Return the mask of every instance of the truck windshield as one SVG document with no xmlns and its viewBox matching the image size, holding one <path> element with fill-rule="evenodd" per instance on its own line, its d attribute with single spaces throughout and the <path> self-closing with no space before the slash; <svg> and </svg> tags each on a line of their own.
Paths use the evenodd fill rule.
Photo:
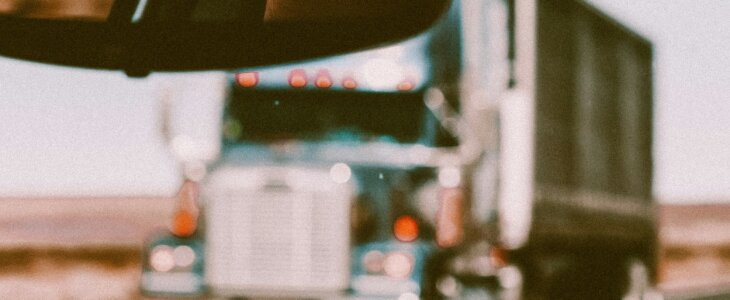
<svg viewBox="0 0 730 300">
<path fill-rule="evenodd" d="M 424 124 L 430 114 L 425 106 L 422 93 L 370 93 L 354 92 L 283 90 L 248 90 L 235 89 L 227 107 L 227 115 L 224 133 L 228 142 L 245 142 L 262 143 L 286 140 L 299 140 L 317 142 L 335 141 L 340 142 L 374 142 L 415 143 L 420 141 L 424 136 L 423 132 Z"/>
</svg>

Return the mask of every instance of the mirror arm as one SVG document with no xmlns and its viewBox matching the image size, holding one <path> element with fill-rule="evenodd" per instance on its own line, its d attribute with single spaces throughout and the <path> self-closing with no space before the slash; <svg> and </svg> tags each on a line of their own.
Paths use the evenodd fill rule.
<svg viewBox="0 0 730 300">
<path fill-rule="evenodd" d="M 179 0 L 141 0 L 132 18 L 132 23 L 136 23 L 153 21 L 172 22 L 189 22 L 192 18 L 193 13 L 198 5 L 199 0 L 187 0 L 183 1 Z"/>
<path fill-rule="evenodd" d="M 451 0 L 396 0 L 405 3 L 397 17 L 375 11 L 372 17 L 338 19 L 275 21 L 267 22 L 264 17 L 267 0 L 115 0 L 107 16 L 107 21 L 79 19 L 42 19 L 0 14 L 0 55 L 46 63 L 88 68 L 126 71 L 131 77 L 143 77 L 152 72 L 211 70 L 224 70 L 284 63 L 369 49 L 390 44 L 422 32 L 439 19 Z M 222 18 L 205 10 L 219 1 L 237 3 L 236 10 L 215 10 Z"/>
<path fill-rule="evenodd" d="M 142 0 L 116 0 L 113 5 L 107 19 L 111 23 L 116 23 L 127 24 L 132 22 L 132 19 L 136 12 L 139 5 Z"/>
<path fill-rule="evenodd" d="M 166 0 L 119 0 L 115 1 L 108 18 L 109 23 L 125 24 L 138 23 L 148 21 L 153 21 L 160 18 L 164 18 L 168 21 L 188 21 L 199 0 L 187 0 L 183 1 L 177 0 L 170 1 Z M 159 14 L 164 13 L 164 17 Z"/>
</svg>

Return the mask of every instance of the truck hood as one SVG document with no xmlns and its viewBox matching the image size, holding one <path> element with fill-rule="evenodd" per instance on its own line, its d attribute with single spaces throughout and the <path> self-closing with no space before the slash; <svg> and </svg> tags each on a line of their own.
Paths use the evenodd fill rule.
<svg viewBox="0 0 730 300">
<path fill-rule="evenodd" d="M 328 142 L 322 143 L 299 142 L 292 142 L 288 143 L 268 144 L 240 144 L 224 146 L 220 164 L 238 164 L 253 165 L 278 163 L 285 164 L 292 162 L 303 164 L 327 164 L 340 162 L 355 165 L 362 165 L 406 168 L 424 166 L 437 166 L 443 164 L 444 160 L 452 160 L 457 153 L 455 148 L 433 148 L 417 144 L 399 144 L 380 142 L 363 144 L 359 143 Z"/>
</svg>

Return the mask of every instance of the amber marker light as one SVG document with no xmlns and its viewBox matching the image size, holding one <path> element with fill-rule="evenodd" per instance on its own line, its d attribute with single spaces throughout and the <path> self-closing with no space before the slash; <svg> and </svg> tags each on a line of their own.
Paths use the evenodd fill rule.
<svg viewBox="0 0 730 300">
<path fill-rule="evenodd" d="M 256 86 L 259 82 L 259 73 L 257 72 L 242 72 L 244 73 L 240 73 L 236 74 L 236 82 L 237 82 L 239 86 L 246 88 L 252 88 Z"/>
<path fill-rule="evenodd" d="M 413 217 L 405 215 L 405 216 L 398 217 L 394 223 L 394 234 L 397 239 L 402 242 L 411 242 L 417 239 L 419 232 L 418 223 Z"/>
<path fill-rule="evenodd" d="M 189 237 L 196 233 L 198 225 L 199 210 L 197 206 L 198 188 L 198 183 L 187 179 L 183 184 L 177 196 L 177 207 L 170 225 L 170 230 L 172 234 L 178 237 Z"/>
<path fill-rule="evenodd" d="M 342 87 L 346 89 L 351 90 L 357 88 L 358 85 L 354 78 L 350 77 L 347 77 L 342 80 Z"/>
<path fill-rule="evenodd" d="M 302 88 L 306 86 L 308 82 L 307 81 L 306 72 L 302 69 L 295 69 L 290 72 L 289 77 L 289 83 L 291 87 L 296 88 Z"/>
<path fill-rule="evenodd" d="M 182 237 L 188 237 L 193 235 L 197 227 L 197 216 L 190 212 L 185 210 L 181 210 L 176 213 L 174 217 L 172 226 L 171 231 L 175 236 Z"/>
<path fill-rule="evenodd" d="M 397 88 L 398 91 L 404 92 L 413 90 L 413 89 L 415 86 L 414 82 L 411 80 L 404 80 L 399 83 L 396 88 Z"/>
<path fill-rule="evenodd" d="M 327 89 L 333 86 L 333 82 L 329 73 L 327 70 L 320 70 L 317 74 L 315 81 L 315 86 L 318 88 L 323 89 Z"/>
</svg>

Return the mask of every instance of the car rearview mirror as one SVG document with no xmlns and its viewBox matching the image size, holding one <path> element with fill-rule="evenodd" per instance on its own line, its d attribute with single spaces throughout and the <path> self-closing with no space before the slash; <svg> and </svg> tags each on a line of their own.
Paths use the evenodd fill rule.
<svg viewBox="0 0 730 300">
<path fill-rule="evenodd" d="M 403 39 L 427 29 L 448 8 L 449 0 L 181 0 L 0 0 L 0 55 L 33 61 L 88 68 L 122 70 L 133 76 L 142 76 L 154 71 L 182 71 L 238 68 L 274 64 L 349 52 L 377 46 Z"/>
</svg>

